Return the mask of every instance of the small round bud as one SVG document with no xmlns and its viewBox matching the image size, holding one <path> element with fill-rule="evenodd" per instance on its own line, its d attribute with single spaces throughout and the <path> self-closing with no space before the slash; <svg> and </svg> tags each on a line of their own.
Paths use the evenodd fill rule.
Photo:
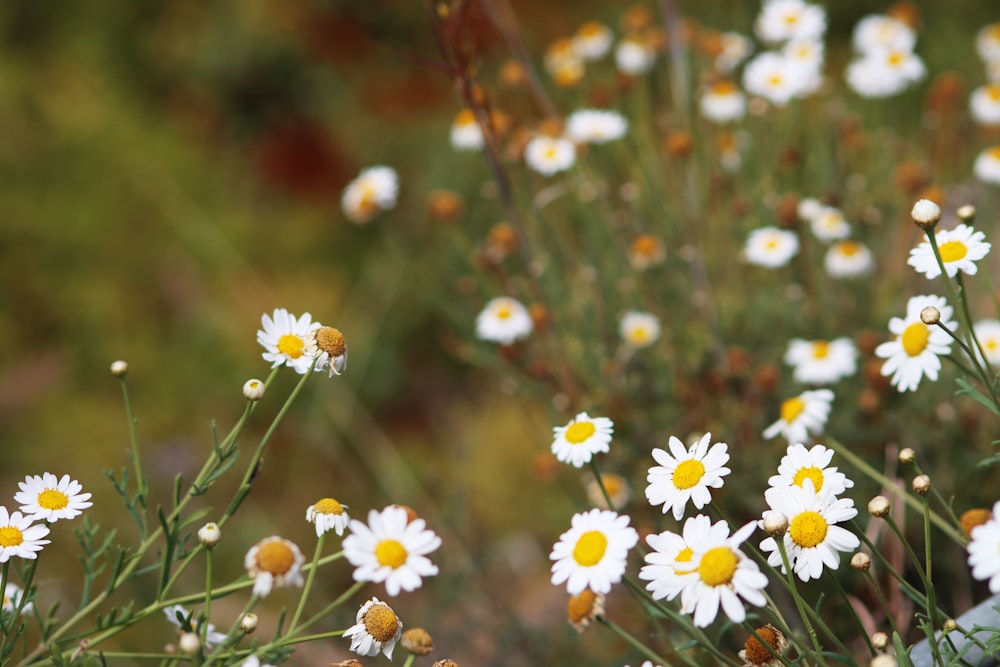
<svg viewBox="0 0 1000 667">
<path fill-rule="evenodd" d="M 958 627 L 956 620 L 951 618 L 945 620 L 943 624 L 943 628 L 945 632 L 949 632 L 955 631 Z"/>
<path fill-rule="evenodd" d="M 247 400 L 256 402 L 262 399 L 265 393 L 265 385 L 260 379 L 251 379 L 246 382 L 243 387 L 243 394 Z"/>
<path fill-rule="evenodd" d="M 852 557 L 850 564 L 854 570 L 863 572 L 868 571 L 871 565 L 871 559 L 868 554 L 861 552 L 857 552 Z"/>
<path fill-rule="evenodd" d="M 884 517 L 889 513 L 891 505 L 889 500 L 885 496 L 879 495 L 871 499 L 868 504 L 868 510 L 873 516 L 880 517 Z"/>
<path fill-rule="evenodd" d="M 221 532 L 219 526 L 214 522 L 209 522 L 199 529 L 198 534 L 199 541 L 202 545 L 210 548 L 217 544 L 221 537 Z"/>
<path fill-rule="evenodd" d="M 116 360 L 111 364 L 110 368 L 111 374 L 117 377 L 121 377 L 125 376 L 128 370 L 128 363 L 123 360 Z"/>
<path fill-rule="evenodd" d="M 975 207 L 967 204 L 958 208 L 957 213 L 958 217 L 965 223 L 970 223 L 974 220 L 977 211 Z"/>
<path fill-rule="evenodd" d="M 908 464 L 912 463 L 915 459 L 915 451 L 911 448 L 907 447 L 900 450 L 898 455 L 898 459 L 900 463 Z"/>
<path fill-rule="evenodd" d="M 940 219 L 941 215 L 940 207 L 935 203 L 927 199 L 920 199 L 914 205 L 911 211 L 911 216 L 913 220 L 917 225 L 926 230 L 933 229 Z"/>
<path fill-rule="evenodd" d="M 940 320 L 940 312 L 935 306 L 927 306 L 921 310 L 920 317 L 922 322 L 927 325 L 936 325 Z"/>
<path fill-rule="evenodd" d="M 428 655 L 433 649 L 433 640 L 427 631 L 422 628 L 413 628 L 404 632 L 401 637 L 400 642 L 406 650 L 415 655 Z"/>
<path fill-rule="evenodd" d="M 882 651 L 889 645 L 889 637 L 887 633 L 883 632 L 876 632 L 871 637 L 872 644 L 876 650 Z"/>
<path fill-rule="evenodd" d="M 201 650 L 201 641 L 199 635 L 193 632 L 185 632 L 181 634 L 178 643 L 180 651 L 187 655 L 195 655 Z"/>
<path fill-rule="evenodd" d="M 763 529 L 770 537 L 778 537 L 784 535 L 788 528 L 788 520 L 786 516 L 780 512 L 771 510 L 764 513 L 763 518 Z"/>
<path fill-rule="evenodd" d="M 872 659 L 870 663 L 870 667 L 898 667 L 898 663 L 893 656 L 886 654 L 881 654 Z"/>
<path fill-rule="evenodd" d="M 912 488 L 915 493 L 922 495 L 928 493 L 931 488 L 931 480 L 928 475 L 922 474 L 924 475 L 919 475 L 913 478 L 912 484 Z"/>
<path fill-rule="evenodd" d="M 254 632 L 258 625 L 258 616 L 254 613 L 250 612 L 243 615 L 239 623 L 240 630 L 245 634 L 250 634 Z"/>
</svg>

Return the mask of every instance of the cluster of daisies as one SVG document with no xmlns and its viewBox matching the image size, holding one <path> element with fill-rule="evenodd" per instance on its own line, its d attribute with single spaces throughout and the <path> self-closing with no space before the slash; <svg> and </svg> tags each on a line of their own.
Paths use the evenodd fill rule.
<svg viewBox="0 0 1000 667">
<path fill-rule="evenodd" d="M 994 130 L 1000 126 L 1000 21 L 981 27 L 976 40 L 976 50 L 985 67 L 986 82 L 972 90 L 969 101 L 970 113 L 974 122 L 988 130 Z M 974 175 L 981 181 L 995 185 L 1000 185 L 1000 144 L 994 144 L 982 150 L 977 157 L 973 166 Z"/>
<path fill-rule="evenodd" d="M 272 368 L 283 366 L 292 367 L 298 374 L 305 374 L 313 370 L 320 371 L 327 370 L 330 376 L 338 375 L 346 369 L 348 352 L 343 334 L 338 330 L 313 321 L 310 313 L 305 313 L 298 317 L 279 307 L 271 315 L 263 314 L 261 320 L 262 327 L 257 333 L 257 341 L 264 349 L 263 358 L 272 364 Z"/>
<path fill-rule="evenodd" d="M 926 78 L 926 68 L 922 60 L 914 51 L 916 43 L 916 33 L 911 24 L 906 21 L 907 16 L 894 16 L 877 14 L 865 17 L 856 25 L 853 34 L 854 60 L 848 65 L 845 75 L 848 85 L 861 96 L 869 98 L 884 98 L 898 94 Z"/>
</svg>

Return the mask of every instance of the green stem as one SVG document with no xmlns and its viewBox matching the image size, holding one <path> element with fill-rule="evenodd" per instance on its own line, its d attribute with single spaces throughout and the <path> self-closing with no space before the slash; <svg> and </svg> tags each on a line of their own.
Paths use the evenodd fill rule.
<svg viewBox="0 0 1000 667">
<path fill-rule="evenodd" d="M 213 554 L 214 550 L 209 547 L 206 551 L 205 597 L 204 606 L 204 619 L 200 628 L 201 642 L 203 647 L 206 640 L 210 616 L 212 595 Z"/>
<path fill-rule="evenodd" d="M 923 507 L 924 529 L 924 558 L 925 570 L 924 579 L 926 588 L 928 605 L 928 616 L 927 637 L 936 665 L 940 660 L 940 656 L 937 642 L 935 638 L 935 618 L 937 614 L 936 597 L 936 591 L 933 584 L 932 573 L 932 549 L 930 531 L 930 517 L 929 500 L 926 494 L 920 494 Z"/>
<path fill-rule="evenodd" d="M 128 426 L 128 430 L 130 441 L 130 450 L 134 471 L 138 502 L 144 511 L 146 508 L 146 499 L 148 491 L 147 481 L 143 475 L 137 435 L 137 421 L 134 415 L 129 394 L 126 376 L 124 374 L 119 376 L 120 383 L 122 390 Z M 141 535 L 145 538 L 146 528 L 146 519 L 145 512 L 142 513 Z"/>
<path fill-rule="evenodd" d="M 808 635 L 813 646 L 814 657 L 817 661 L 817 664 L 822 664 L 822 648 L 819 642 L 817 634 L 813 625 L 805 610 L 805 606 L 804 601 L 798 591 L 795 581 L 795 574 L 791 565 L 784 543 L 784 536 L 780 536 L 773 538 L 781 556 L 791 594 L 795 603 L 801 619 L 806 628 Z"/>
<path fill-rule="evenodd" d="M 605 617 L 601 617 L 596 619 L 603 624 L 638 651 L 655 663 L 659 664 L 663 664 L 667 662 L 664 658 L 660 656 L 632 635 Z"/>
<path fill-rule="evenodd" d="M 298 631 L 304 630 L 319 621 L 327 617 L 331 611 L 341 605 L 363 587 L 366 582 L 358 581 L 346 591 L 316 614 L 298 627 Z M 286 636 L 290 636 L 294 633 L 290 630 Z"/>
<path fill-rule="evenodd" d="M 893 615 L 893 611 L 887 601 L 878 583 L 874 578 L 870 570 L 866 570 L 865 576 L 875 593 L 878 599 L 887 620 L 895 633 L 902 637 L 897 626 Z"/>
<path fill-rule="evenodd" d="M 325 532 L 318 536 L 318 537 L 312 561 L 313 566 L 308 573 L 306 582 L 301 593 L 300 598 L 289 628 L 289 633 L 294 631 L 302 614 L 308 594 L 311 589 L 318 568 L 316 566 L 320 558 L 325 540 Z"/>
</svg>

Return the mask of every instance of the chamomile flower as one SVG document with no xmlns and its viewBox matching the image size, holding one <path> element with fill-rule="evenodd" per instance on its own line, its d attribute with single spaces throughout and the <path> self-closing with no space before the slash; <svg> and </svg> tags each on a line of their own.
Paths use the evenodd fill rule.
<svg viewBox="0 0 1000 667">
<path fill-rule="evenodd" d="M 298 546 L 286 539 L 276 536 L 272 536 L 262 540 L 253 546 L 246 554 L 244 564 L 249 576 L 254 579 L 253 594 L 259 597 L 266 597 L 275 587 L 296 586 L 302 587 L 303 583 L 301 571 L 305 558 Z"/>
<path fill-rule="evenodd" d="M 346 370 L 348 358 L 348 350 L 344 335 L 336 328 L 324 326 L 317 326 L 310 331 L 306 338 L 305 356 L 314 359 L 315 371 L 320 372 L 327 370 L 330 377 L 341 374 Z"/>
<path fill-rule="evenodd" d="M 901 20 L 882 14 L 873 14 L 862 18 L 855 26 L 852 38 L 854 48 L 857 52 L 866 53 L 873 51 L 887 49 L 897 49 L 912 51 L 916 43 L 916 34 L 912 28 Z"/>
<path fill-rule="evenodd" d="M 622 39 L 617 45 L 615 51 L 615 59 L 617 67 L 624 75 L 636 76 L 648 72 L 654 64 L 655 54 L 647 40 L 640 36 L 630 35 Z"/>
<path fill-rule="evenodd" d="M 926 67 L 921 59 L 911 51 L 903 49 L 878 49 L 867 53 L 856 59 L 848 65 L 845 76 L 848 85 L 859 95 L 869 98 L 883 98 L 898 94 L 913 84 L 922 80 L 926 75 Z"/>
<path fill-rule="evenodd" d="M 343 540 L 344 555 L 355 568 L 353 576 L 356 581 L 384 582 L 388 595 L 395 596 L 401 591 L 409 592 L 418 589 L 422 584 L 422 578 L 438 574 L 438 567 L 427 558 L 427 554 L 436 550 L 441 544 L 440 536 L 426 528 L 426 522 L 420 518 L 409 521 L 406 509 L 396 506 L 390 506 L 380 511 L 370 510 L 367 523 L 352 519 L 350 523 L 351 534 Z"/>
<path fill-rule="evenodd" d="M 766 0 L 755 22 L 755 31 L 759 38 L 765 42 L 776 43 L 794 39 L 820 39 L 826 31 L 826 12 L 821 6 L 807 3 L 800 0 Z"/>
<path fill-rule="evenodd" d="M 798 70 L 798 87 L 794 97 L 802 98 L 815 93 L 821 86 L 823 82 L 822 68 L 824 61 L 824 46 L 822 41 L 815 39 L 793 39 L 785 44 L 781 51 L 783 56 Z"/>
<path fill-rule="evenodd" d="M 527 308 L 517 300 L 505 296 L 492 299 L 476 317 L 476 335 L 479 339 L 498 343 L 505 345 L 509 345 L 528 336 L 533 331 L 533 321 Z"/>
<path fill-rule="evenodd" d="M 973 174 L 981 181 L 996 185 L 1000 185 L 1000 145 L 993 145 L 980 152 L 975 161 L 973 167 Z"/>
<path fill-rule="evenodd" d="M 796 207 L 796 214 L 802 220 L 810 222 L 822 213 L 827 207 L 822 204 L 818 199 L 811 197 L 805 197 L 800 200 Z"/>
<path fill-rule="evenodd" d="M 845 239 L 851 234 L 851 228 L 842 211 L 835 207 L 823 206 L 814 216 L 809 219 L 810 229 L 817 239 L 824 241 L 831 241 Z"/>
<path fill-rule="evenodd" d="M 692 565 L 693 551 L 691 545 L 700 541 L 712 531 L 712 525 L 709 517 L 700 514 L 685 520 L 681 535 L 670 531 L 647 535 L 646 541 L 652 549 L 644 558 L 646 565 L 640 569 L 639 578 L 650 582 L 646 586 L 654 600 L 673 600 L 697 574 L 697 568 Z"/>
<path fill-rule="evenodd" d="M 450 129 L 450 143 L 455 150 L 468 151 L 474 151 L 481 150 L 485 144 L 484 136 L 481 128 L 473 111 L 469 109 L 463 109 L 455 116 Z"/>
<path fill-rule="evenodd" d="M 1000 22 L 995 22 L 982 27 L 977 33 L 976 40 L 976 49 L 981 59 L 985 62 L 995 61 L 1000 58 Z"/>
<path fill-rule="evenodd" d="M 901 392 L 915 390 L 924 376 L 935 382 L 941 367 L 940 356 L 950 354 L 952 337 L 937 325 L 927 325 L 921 319 L 921 312 L 925 307 L 933 306 L 940 312 L 940 324 L 954 331 L 958 323 L 950 321 L 953 311 L 943 297 L 929 295 L 913 296 L 908 300 L 905 318 L 893 317 L 889 323 L 889 330 L 894 336 L 893 340 L 882 343 L 875 350 L 876 356 L 885 359 L 881 371 L 882 376 L 891 376 L 891 384 Z"/>
<path fill-rule="evenodd" d="M 993 517 L 988 521 L 973 528 L 971 532 L 971 540 L 967 547 L 968 553 L 968 563 L 972 570 L 973 578 L 979 580 L 989 580 L 989 588 L 992 593 L 1000 593 L 1000 559 L 996 558 L 1000 550 L 1000 501 L 993 506 Z"/>
<path fill-rule="evenodd" d="M 990 319 L 992 320 L 982 320 L 974 323 L 973 327 L 976 338 L 979 342 L 987 362 L 995 366 L 1000 366 L 1000 320 Z"/>
<path fill-rule="evenodd" d="M 576 152 L 573 142 L 564 138 L 541 135 L 532 139 L 524 149 L 524 160 L 528 167 L 545 176 L 550 176 L 569 169 L 575 164 Z"/>
<path fill-rule="evenodd" d="M 589 21 L 580 26 L 572 38 L 572 47 L 575 53 L 582 59 L 586 61 L 595 61 L 604 57 L 610 50 L 613 39 L 612 31 L 604 24 L 593 21 Z"/>
<path fill-rule="evenodd" d="M 764 606 L 767 601 L 762 591 L 768 584 L 768 577 L 761 572 L 756 562 L 745 556 L 739 547 L 756 529 L 756 522 L 747 523 L 730 536 L 727 521 L 720 521 L 713 525 L 708 533 L 693 540 L 690 546 L 693 554 L 692 561 L 696 573 L 681 592 L 681 613 L 693 614 L 693 621 L 696 627 L 705 627 L 714 621 L 720 607 L 732 623 L 742 623 L 746 617 L 743 601 L 756 606 Z"/>
<path fill-rule="evenodd" d="M 759 54 L 747 63 L 744 69 L 742 83 L 747 92 L 767 100 L 776 106 L 784 106 L 802 91 L 805 72 L 799 65 L 782 54 L 768 51 Z"/>
<path fill-rule="evenodd" d="M 953 277 L 960 271 L 970 275 L 976 274 L 978 269 L 975 263 L 987 255 L 992 245 L 985 241 L 985 233 L 981 231 L 974 231 L 972 227 L 961 223 L 951 230 L 940 230 L 935 233 L 935 237 L 942 261 L 948 277 Z M 919 245 L 911 250 L 907 263 L 931 280 L 942 273 L 929 242 L 925 240 Z"/>
<path fill-rule="evenodd" d="M 851 552 L 861 544 L 858 537 L 836 524 L 849 520 L 858 514 L 851 498 L 837 499 L 830 487 L 817 492 L 811 478 L 804 478 L 802 486 L 772 487 L 765 492 L 765 498 L 771 510 L 788 517 L 789 529 L 782 537 L 792 570 L 803 581 L 819 578 L 824 567 L 838 569 L 840 561 L 840 552 Z M 768 554 L 768 563 L 773 566 L 780 566 L 786 572 L 775 537 L 768 537 L 760 543 L 761 550 Z"/>
<path fill-rule="evenodd" d="M 608 452 L 613 432 L 613 424 L 611 420 L 605 417 L 592 418 L 585 412 L 581 412 L 565 426 L 554 427 L 553 434 L 552 452 L 558 460 L 572 465 L 578 468 L 589 462 L 596 453 Z"/>
<path fill-rule="evenodd" d="M 663 505 L 663 512 L 673 511 L 674 518 L 679 521 L 684 515 L 686 505 L 689 499 L 696 509 L 702 509 L 711 499 L 710 488 L 721 488 L 724 483 L 722 478 L 732 471 L 725 465 L 729 459 L 727 443 L 716 443 L 710 447 L 711 433 L 706 433 L 690 449 L 686 449 L 681 441 L 673 435 L 669 440 L 669 452 L 659 448 L 652 449 L 652 456 L 659 465 L 650 468 L 647 475 L 646 497 L 652 506 Z"/>
<path fill-rule="evenodd" d="M 735 84 L 726 80 L 720 80 L 704 91 L 701 96 L 699 106 L 702 115 L 711 122 L 722 124 L 740 121 L 746 116 L 746 96 Z"/>
<path fill-rule="evenodd" d="M 786 265 L 799 251 L 799 241 L 797 235 L 793 232 L 774 227 L 762 227 L 751 232 L 744 247 L 744 256 L 749 263 L 770 268 L 776 268 Z"/>
<path fill-rule="evenodd" d="M 570 114 L 566 120 L 566 137 L 579 144 L 587 143 L 602 144 L 622 138 L 628 129 L 628 121 L 619 113 L 615 111 L 592 109 L 581 109 Z"/>
<path fill-rule="evenodd" d="M 199 625 L 193 614 L 181 605 L 171 605 L 164 608 L 163 611 L 168 621 L 177 627 L 179 632 L 194 632 L 200 635 Z M 210 648 L 225 642 L 227 635 L 216 631 L 214 624 L 208 623 L 206 627 L 204 642 L 205 648 Z"/>
<path fill-rule="evenodd" d="M 389 605 L 374 597 L 362 605 L 356 616 L 356 624 L 344 632 L 343 637 L 351 639 L 350 650 L 362 656 L 377 656 L 381 651 L 390 661 L 396 644 L 401 637 L 403 624 Z"/>
<path fill-rule="evenodd" d="M 796 397 L 785 400 L 780 407 L 780 418 L 763 431 L 763 438 L 772 438 L 780 434 L 791 444 L 805 442 L 813 435 L 820 435 L 828 418 L 834 396 L 833 392 L 828 389 L 818 389 L 804 392 Z"/>
<path fill-rule="evenodd" d="M 555 585 L 567 584 L 567 591 L 574 596 L 587 588 L 596 593 L 605 594 L 611 590 L 611 586 L 619 582 L 625 571 L 628 551 L 638 543 L 638 533 L 629 524 L 629 517 L 607 510 L 593 509 L 587 512 L 575 514 L 571 522 L 571 528 L 560 536 L 549 557 L 553 561 L 551 582 Z"/>
<path fill-rule="evenodd" d="M 991 83 L 974 89 L 970 96 L 970 111 L 973 119 L 977 124 L 989 126 L 1000 125 L 1000 83 Z"/>
<path fill-rule="evenodd" d="M 338 536 L 342 536 L 350 523 L 350 518 L 346 511 L 348 506 L 343 504 L 332 498 L 324 498 L 307 508 L 306 520 L 315 525 L 317 538 L 330 530 L 334 530 Z"/>
<path fill-rule="evenodd" d="M 34 520 L 45 520 L 52 523 L 61 519 L 72 519 L 93 505 L 90 493 L 81 493 L 83 487 L 76 481 L 65 475 L 57 479 L 55 475 L 47 472 L 40 476 L 27 476 L 24 481 L 18 483 L 20 490 L 14 495 L 14 501 L 20 503 L 20 511 Z"/>
<path fill-rule="evenodd" d="M 600 478 L 601 482 L 599 485 L 594 476 L 588 474 L 585 481 L 586 495 L 592 506 L 602 509 L 618 510 L 625 506 L 631 498 L 631 489 L 626 479 L 619 475 L 611 473 L 601 473 Z M 610 498 L 610 507 L 607 505 Z"/>
<path fill-rule="evenodd" d="M 0 506 L 0 563 L 5 563 L 12 557 L 31 559 L 37 558 L 37 552 L 51 541 L 43 539 L 50 531 L 49 527 L 43 524 L 32 525 L 34 520 L 33 516 L 25 516 L 19 511 L 9 512 L 5 506 Z"/>
<path fill-rule="evenodd" d="M 720 51 L 716 57 L 715 64 L 716 69 L 723 73 L 731 72 L 750 56 L 753 51 L 753 41 L 746 36 L 736 32 L 725 32 L 720 35 Z"/>
<path fill-rule="evenodd" d="M 777 475 L 771 477 L 768 481 L 769 486 L 775 488 L 794 486 L 802 487 L 806 479 L 811 480 L 816 491 L 828 490 L 835 495 L 839 495 L 849 488 L 853 487 L 854 483 L 835 467 L 829 467 L 835 451 L 818 444 L 807 450 L 803 444 L 793 444 L 788 447 L 780 462 Z"/>
<path fill-rule="evenodd" d="M 831 384 L 856 373 L 858 352 L 850 338 L 843 337 L 832 340 L 814 340 L 792 339 L 784 356 L 785 363 L 794 368 L 793 375 L 795 381 L 806 384 Z"/>
<path fill-rule="evenodd" d="M 273 316 L 261 315 L 262 329 L 257 331 L 257 342 L 266 350 L 262 355 L 265 361 L 272 362 L 272 369 L 282 365 L 292 367 L 298 374 L 305 374 L 311 369 L 315 360 L 307 352 L 307 344 L 310 334 L 321 325 L 317 322 L 313 322 L 311 314 L 307 312 L 297 319 L 284 308 L 274 309 Z"/>
<path fill-rule="evenodd" d="M 666 251 L 662 240 L 657 236 L 647 233 L 641 233 L 635 237 L 629 247 L 628 260 L 634 270 L 643 271 L 663 263 L 666 257 Z"/>
<path fill-rule="evenodd" d="M 345 189 L 342 196 L 342 208 L 346 217 L 353 222 L 361 224 L 369 222 L 379 211 L 391 210 L 396 204 L 398 193 L 398 176 L 396 170 L 386 166 L 374 166 L 364 169 Z"/>
<path fill-rule="evenodd" d="M 829 276 L 833 278 L 851 278 L 866 275 L 871 272 L 874 265 L 874 259 L 871 250 L 860 242 L 847 240 L 832 244 L 824 258 L 824 268 Z"/>
<path fill-rule="evenodd" d="M 8 581 L 2 593 L 2 611 L 10 612 L 14 612 L 20 603 L 25 591 L 18 585 Z M 27 614 L 33 612 L 33 602 L 26 602 L 22 609 L 22 613 Z"/>
<path fill-rule="evenodd" d="M 654 314 L 638 311 L 628 311 L 622 316 L 619 326 L 619 332 L 622 339 L 629 348 L 637 349 L 653 345 L 660 338 L 660 324 L 658 319 Z"/>
</svg>

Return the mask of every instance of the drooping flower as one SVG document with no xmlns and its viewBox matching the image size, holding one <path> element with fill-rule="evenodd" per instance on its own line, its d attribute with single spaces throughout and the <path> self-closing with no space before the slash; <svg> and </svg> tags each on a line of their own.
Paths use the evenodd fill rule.
<svg viewBox="0 0 1000 667">
<path fill-rule="evenodd" d="M 52 523 L 61 519 L 72 519 L 94 504 L 90 501 L 91 493 L 81 493 L 83 486 L 77 481 L 71 479 L 68 474 L 57 479 L 56 475 L 46 472 L 41 476 L 35 475 L 26 477 L 24 481 L 18 483 L 20 491 L 15 494 L 14 501 L 20 503 L 20 511 L 34 520 L 45 520 Z"/>
<path fill-rule="evenodd" d="M 961 224 L 950 230 L 939 230 L 934 234 L 947 277 L 955 277 L 959 271 L 973 276 L 978 270 L 975 262 L 986 256 L 992 245 L 985 241 L 985 232 L 975 230 L 970 226 Z M 942 273 L 929 242 L 925 240 L 916 247 L 911 250 L 907 263 L 920 273 L 932 280 Z"/>
<path fill-rule="evenodd" d="M 317 326 L 312 329 L 305 339 L 306 343 L 305 356 L 314 360 L 314 367 L 317 372 L 327 370 L 330 377 L 341 374 L 347 369 L 348 351 L 344 335 L 336 328 L 324 326 Z"/>
<path fill-rule="evenodd" d="M 303 586 L 301 571 L 305 558 L 298 546 L 286 539 L 276 536 L 272 536 L 262 540 L 253 546 L 246 554 L 244 564 L 249 576 L 254 579 L 253 594 L 259 597 L 266 597 L 274 588 L 290 586 Z"/>
<path fill-rule="evenodd" d="M 589 462 L 595 454 L 609 451 L 609 447 L 613 432 L 613 422 L 605 417 L 592 418 L 585 412 L 581 412 L 565 426 L 553 427 L 553 435 L 552 452 L 558 460 L 572 465 L 578 468 Z"/>
<path fill-rule="evenodd" d="M 712 499 L 709 489 L 723 487 L 723 478 L 732 471 L 725 466 L 729 459 L 727 443 L 716 443 L 710 447 L 711 433 L 706 433 L 690 449 L 686 449 L 681 441 L 673 435 L 669 440 L 669 452 L 659 448 L 653 449 L 652 456 L 659 465 L 649 469 L 647 476 L 648 485 L 645 492 L 648 500 L 654 507 L 662 504 L 664 514 L 672 510 L 674 518 L 679 521 L 683 516 L 689 499 L 697 510 L 702 508 Z"/>
<path fill-rule="evenodd" d="M 5 588 L 2 592 L 2 606 L 0 606 L 0 610 L 7 612 L 14 612 L 17 608 L 21 601 L 24 591 L 20 586 L 8 580 Z M 32 612 L 34 608 L 31 601 L 24 603 L 21 611 L 26 614 Z"/>
<path fill-rule="evenodd" d="M 20 511 L 8 512 L 6 507 L 0 505 L 0 563 L 6 563 L 10 558 L 15 557 L 32 560 L 37 558 L 37 552 L 41 551 L 50 541 L 43 538 L 49 534 L 50 530 L 48 526 L 43 524 L 33 524 L 34 518 L 30 516 L 24 516 Z"/>
<path fill-rule="evenodd" d="M 829 415 L 834 395 L 830 389 L 818 389 L 804 392 L 795 397 L 787 399 L 781 405 L 779 419 L 763 431 L 763 438 L 772 438 L 780 434 L 791 444 L 806 442 L 812 436 L 820 435 Z"/>
<path fill-rule="evenodd" d="M 364 169 L 345 189 L 342 196 L 342 208 L 346 217 L 353 222 L 360 224 L 368 223 L 379 211 L 390 210 L 395 207 L 399 189 L 397 172 L 390 167 L 380 165 Z"/>
<path fill-rule="evenodd" d="M 778 466 L 778 474 L 769 478 L 768 483 L 771 488 L 778 488 L 794 486 L 802 487 L 806 479 L 811 480 L 816 491 L 828 490 L 835 496 L 854 486 L 853 481 L 835 467 L 829 467 L 835 451 L 818 444 L 807 450 L 803 444 L 793 444 L 788 447 Z"/>
<path fill-rule="evenodd" d="M 792 367 L 795 381 L 806 384 L 831 384 L 856 373 L 858 352 L 856 346 L 850 338 L 842 337 L 832 340 L 814 340 L 792 339 L 784 356 L 785 363 Z"/>
<path fill-rule="evenodd" d="M 484 135 L 474 112 L 469 109 L 462 109 L 455 117 L 450 128 L 450 143 L 455 150 L 466 151 L 479 151 L 486 145 Z"/>
<path fill-rule="evenodd" d="M 610 50 L 613 39 L 613 32 L 605 25 L 595 21 L 588 21 L 579 27 L 572 38 L 572 46 L 575 53 L 582 59 L 586 61 L 595 61 L 604 57 Z"/>
<path fill-rule="evenodd" d="M 939 357 L 950 353 L 952 340 L 949 334 L 936 325 L 932 326 L 924 323 L 921 318 L 921 313 L 926 306 L 938 309 L 941 325 L 953 330 L 957 327 L 957 323 L 951 321 L 952 309 L 943 297 L 931 295 L 922 295 L 909 298 L 905 318 L 892 317 L 888 328 L 895 338 L 879 345 L 875 351 L 876 356 L 885 359 L 881 371 L 882 376 L 891 376 L 891 383 L 901 392 L 915 390 L 925 375 L 933 382 L 937 379 L 941 364 Z"/>
<path fill-rule="evenodd" d="M 313 322 L 311 314 L 307 312 L 297 319 L 284 308 L 274 309 L 273 316 L 261 315 L 262 329 L 257 331 L 257 342 L 266 350 L 262 355 L 265 361 L 272 362 L 272 369 L 282 365 L 292 367 L 298 374 L 305 374 L 311 369 L 315 360 L 307 354 L 307 344 L 310 334 L 321 325 L 317 322 Z"/>
<path fill-rule="evenodd" d="M 441 539 L 436 533 L 426 528 L 426 522 L 419 517 L 410 521 L 406 509 L 396 506 L 388 506 L 380 512 L 373 510 L 369 511 L 367 524 L 357 520 L 350 520 L 351 534 L 343 540 L 344 555 L 355 568 L 353 576 L 356 581 L 384 582 L 389 596 L 397 596 L 401 590 L 409 592 L 418 589 L 422 584 L 422 578 L 438 574 L 438 567 L 426 557 L 441 545 Z"/>
<path fill-rule="evenodd" d="M 350 522 L 350 518 L 346 511 L 348 506 L 343 504 L 332 498 L 324 498 L 307 508 L 306 520 L 315 525 L 317 537 L 330 530 L 334 530 L 338 536 L 342 536 Z"/>
<path fill-rule="evenodd" d="M 375 597 L 362 605 L 356 616 L 356 624 L 345 631 L 343 637 L 352 639 L 350 649 L 362 656 L 376 656 L 381 652 L 391 661 L 394 648 L 402 634 L 403 624 L 389 605 Z"/>
<path fill-rule="evenodd" d="M 575 595 L 587 588 L 596 593 L 605 594 L 611 590 L 611 586 L 619 582 L 625 571 L 628 551 L 638 543 L 638 533 L 629 524 L 629 517 L 607 510 L 593 509 L 587 512 L 575 514 L 572 519 L 571 528 L 560 536 L 549 557 L 553 561 L 551 582 L 556 586 L 566 582 L 568 593 Z"/>
<path fill-rule="evenodd" d="M 509 345 L 528 336 L 533 331 L 533 321 L 527 308 L 517 300 L 510 297 L 502 296 L 490 300 L 476 318 L 476 335 L 479 339 L 498 343 L 505 345 Z"/>
<path fill-rule="evenodd" d="M 741 121 L 746 116 L 746 96 L 735 84 L 726 80 L 720 80 L 704 91 L 700 97 L 699 106 L 702 115 L 708 120 L 715 123 L 723 124 Z"/>
</svg>

